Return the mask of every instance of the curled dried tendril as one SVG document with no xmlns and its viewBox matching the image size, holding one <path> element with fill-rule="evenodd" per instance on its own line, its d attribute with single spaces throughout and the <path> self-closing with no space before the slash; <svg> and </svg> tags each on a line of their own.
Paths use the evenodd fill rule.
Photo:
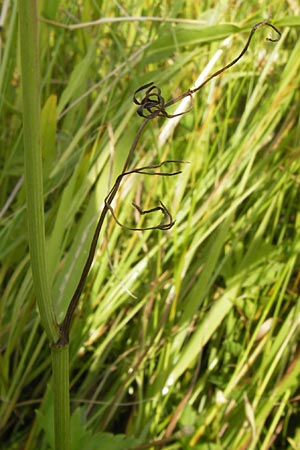
<svg viewBox="0 0 300 450">
<path fill-rule="evenodd" d="M 139 106 L 137 110 L 138 115 L 146 119 L 151 119 L 158 117 L 173 118 L 185 114 L 191 110 L 192 106 L 186 111 L 176 114 L 169 114 L 166 109 L 168 107 L 189 96 L 193 100 L 192 96 L 201 89 L 211 80 L 221 74 L 234 65 L 241 59 L 248 49 L 254 34 L 256 30 L 263 26 L 269 27 L 278 34 L 276 38 L 267 37 L 266 40 L 273 42 L 279 41 L 281 34 L 279 30 L 273 25 L 267 21 L 263 21 L 254 25 L 251 30 L 247 41 L 240 54 L 233 60 L 222 68 L 215 72 L 207 78 L 198 86 L 183 93 L 177 97 L 166 102 L 164 98 L 161 94 L 161 89 L 152 82 L 151 82 L 140 87 L 134 92 L 133 101 L 135 104 Z M 142 91 L 145 91 L 144 95 L 140 101 L 136 95 Z"/>
<path fill-rule="evenodd" d="M 161 222 L 157 225 L 145 227 L 131 227 L 123 224 L 119 221 L 114 212 L 113 208 L 109 205 L 109 209 L 116 223 L 124 229 L 134 231 L 160 230 L 168 230 L 172 228 L 175 222 L 172 217 L 170 212 L 164 204 L 160 200 L 160 206 L 157 206 L 148 210 L 142 210 L 137 204 L 133 202 L 132 204 L 137 211 L 138 211 L 140 215 L 145 215 L 150 214 L 157 211 L 161 211 L 163 215 Z"/>
<path fill-rule="evenodd" d="M 128 170 L 133 154 L 149 119 L 160 117 L 171 118 L 182 115 L 188 112 L 191 108 L 186 111 L 176 114 L 169 114 L 166 108 L 187 97 L 193 99 L 192 95 L 198 91 L 212 79 L 225 71 L 235 64 L 240 60 L 247 50 L 254 34 L 257 29 L 263 26 L 267 26 L 277 33 L 277 38 L 271 38 L 267 37 L 267 41 L 276 42 L 280 39 L 281 34 L 278 29 L 267 21 L 256 23 L 251 30 L 247 42 L 239 55 L 231 62 L 211 75 L 202 83 L 198 86 L 183 93 L 179 96 L 166 102 L 161 93 L 161 89 L 152 82 L 142 86 L 135 91 L 133 98 L 134 103 L 138 106 L 137 113 L 145 119 L 138 130 L 128 153 L 127 158 L 121 173 L 117 178 L 112 188 L 106 198 L 92 240 L 87 259 L 83 268 L 80 279 L 70 302 L 65 316 L 60 326 L 60 337 L 54 345 L 58 347 L 66 345 L 69 341 L 69 333 L 71 320 L 76 309 L 95 255 L 98 239 L 106 216 L 109 210 L 115 221 L 123 228 L 131 230 L 169 230 L 175 223 L 170 212 L 161 201 L 159 206 L 146 210 L 144 210 L 134 203 L 132 204 L 141 215 L 146 215 L 154 213 L 158 211 L 162 213 L 163 217 L 161 221 L 157 226 L 136 228 L 126 226 L 120 223 L 117 218 L 111 205 L 118 191 L 124 177 L 134 173 L 143 175 L 172 176 L 179 174 L 182 171 L 168 172 L 155 171 L 164 165 L 172 163 L 183 163 L 186 161 L 168 160 L 161 163 Z M 137 95 L 145 91 L 141 100 Z"/>
<path fill-rule="evenodd" d="M 160 205 L 147 210 L 144 210 L 139 206 L 135 203 L 131 203 L 134 207 L 139 213 L 141 215 L 146 215 L 151 214 L 154 212 L 160 211 L 163 215 L 161 222 L 157 225 L 146 227 L 132 227 L 122 224 L 118 219 L 111 204 L 113 199 L 115 195 L 115 186 L 117 183 L 119 188 L 122 179 L 125 177 L 132 174 L 136 174 L 164 176 L 174 176 L 180 174 L 181 170 L 174 171 L 168 172 L 155 171 L 155 169 L 161 168 L 162 166 L 170 164 L 175 163 L 179 164 L 186 163 L 186 161 L 176 160 L 167 160 L 157 164 L 153 165 L 149 165 L 138 168 L 133 169 L 122 173 L 118 176 L 115 184 L 108 195 L 105 199 L 105 204 L 109 211 L 111 212 L 112 216 L 118 225 L 125 229 L 134 231 L 161 230 L 168 230 L 173 227 L 175 221 L 174 221 L 170 212 L 161 200 Z"/>
<path fill-rule="evenodd" d="M 170 114 L 166 111 L 165 107 L 166 105 L 164 97 L 161 94 L 161 89 L 152 82 L 142 86 L 135 91 L 133 98 L 134 103 L 139 106 L 137 113 L 142 117 L 147 119 L 151 119 L 158 116 L 169 118 L 173 118 L 184 114 L 190 111 L 192 107 L 185 111 L 177 114 Z M 146 90 L 141 100 L 137 98 L 137 93 Z M 191 100 L 193 100 L 191 93 L 186 95 L 190 95 Z"/>
</svg>

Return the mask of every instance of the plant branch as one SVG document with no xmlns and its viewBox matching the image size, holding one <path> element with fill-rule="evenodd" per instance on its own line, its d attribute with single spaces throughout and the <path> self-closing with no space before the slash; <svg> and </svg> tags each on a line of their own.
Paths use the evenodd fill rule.
<svg viewBox="0 0 300 450">
<path fill-rule="evenodd" d="M 233 66 L 240 60 L 247 51 L 254 35 L 257 30 L 263 26 L 267 26 L 273 29 L 277 34 L 277 38 L 265 38 L 269 41 L 276 42 L 280 39 L 281 35 L 280 31 L 270 23 L 265 20 L 254 25 L 251 30 L 247 41 L 239 55 L 229 63 L 206 78 L 200 85 L 186 91 L 180 95 L 166 102 L 164 98 L 161 94 L 161 89 L 152 82 L 142 86 L 135 91 L 134 96 L 134 103 L 139 106 L 137 112 L 142 118 L 151 119 L 158 116 L 168 118 L 178 117 L 190 111 L 191 107 L 186 111 L 172 115 L 167 112 L 166 108 L 177 103 L 178 102 L 187 97 L 193 98 L 192 95 L 199 91 L 209 82 L 214 78 L 220 75 Z M 141 101 L 137 98 L 137 94 L 145 89 L 146 91 Z"/>
<path fill-rule="evenodd" d="M 56 343 L 57 346 L 61 346 L 66 345 L 69 341 L 69 333 L 72 317 L 77 306 L 82 292 L 91 266 L 93 261 L 97 246 L 98 239 L 105 219 L 109 209 L 107 202 L 105 202 L 99 219 L 93 236 L 88 256 L 81 275 L 79 282 L 71 300 L 65 316 L 60 328 L 60 336 Z M 123 167 L 122 173 L 126 172 L 133 154 L 137 146 L 139 140 L 148 122 L 146 119 L 140 126 L 134 139 Z M 111 204 L 118 190 L 122 180 L 122 178 L 118 177 L 109 195 Z"/>
<path fill-rule="evenodd" d="M 134 92 L 133 101 L 138 107 L 137 112 L 144 120 L 140 126 L 130 149 L 122 171 L 116 180 L 111 190 L 105 199 L 103 208 L 95 230 L 87 259 L 83 269 L 82 274 L 77 287 L 71 300 L 64 319 L 60 328 L 61 333 L 56 345 L 59 346 L 66 345 L 69 340 L 69 334 L 72 317 L 77 306 L 87 277 L 94 258 L 98 240 L 106 216 L 109 210 L 116 222 L 125 229 L 134 230 L 151 230 L 155 229 L 166 230 L 171 228 L 174 223 L 172 215 L 161 201 L 159 206 L 144 211 L 134 203 L 133 206 L 138 210 L 141 215 L 149 214 L 153 212 L 160 211 L 164 217 L 160 224 L 152 227 L 138 228 L 128 227 L 120 223 L 117 218 L 111 205 L 120 187 L 122 181 L 124 177 L 134 173 L 149 175 L 172 176 L 181 172 L 166 173 L 156 172 L 148 172 L 163 165 L 163 164 L 175 161 L 166 161 L 160 164 L 147 166 L 128 170 L 131 159 L 143 132 L 149 120 L 158 117 L 173 118 L 188 112 L 191 108 L 184 112 L 171 115 L 165 109 L 187 97 L 193 98 L 193 95 L 200 90 L 210 81 L 221 74 L 234 65 L 241 59 L 248 49 L 254 34 L 256 30 L 263 26 L 267 26 L 274 30 L 277 34 L 277 38 L 266 38 L 272 42 L 276 42 L 280 39 L 281 35 L 278 29 L 267 21 L 263 21 L 254 25 L 251 30 L 247 41 L 244 47 L 238 56 L 232 61 L 206 78 L 200 85 L 188 90 L 177 97 L 165 102 L 164 98 L 161 94 L 161 89 L 152 82 L 140 87 Z M 140 100 L 137 95 L 145 90 L 143 97 Z"/>
</svg>

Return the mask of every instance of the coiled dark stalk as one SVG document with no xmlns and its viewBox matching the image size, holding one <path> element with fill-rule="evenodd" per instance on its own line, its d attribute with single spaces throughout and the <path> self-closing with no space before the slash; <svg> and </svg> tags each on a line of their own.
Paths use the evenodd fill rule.
<svg viewBox="0 0 300 450">
<path fill-rule="evenodd" d="M 55 345 L 59 347 L 66 345 L 69 341 L 69 336 L 71 321 L 77 306 L 93 261 L 99 236 L 106 216 L 109 210 L 118 225 L 125 229 L 134 230 L 169 230 L 175 223 L 170 212 L 161 200 L 160 205 L 144 211 L 140 206 L 133 204 L 133 205 L 141 215 L 150 214 L 159 211 L 163 214 L 163 219 L 157 226 L 134 228 L 120 223 L 116 216 L 112 206 L 112 203 L 117 193 L 124 178 L 133 173 L 158 176 L 173 176 L 179 174 L 180 171 L 166 173 L 153 171 L 167 164 L 174 163 L 180 164 L 184 161 L 178 161 L 168 160 L 155 165 L 149 165 L 144 167 L 129 169 L 130 163 L 145 128 L 149 121 L 157 117 L 163 117 L 171 119 L 177 116 L 185 114 L 190 111 L 192 107 L 182 113 L 176 114 L 172 114 L 168 113 L 167 108 L 187 97 L 193 99 L 193 95 L 199 91 L 209 82 L 214 78 L 220 75 L 237 63 L 241 59 L 248 49 L 255 31 L 265 25 L 277 33 L 277 38 L 266 37 L 267 41 L 276 42 L 280 39 L 281 35 L 280 31 L 273 25 L 267 21 L 263 21 L 253 25 L 246 43 L 239 55 L 229 63 L 206 78 L 200 85 L 186 91 L 180 95 L 167 101 L 162 97 L 161 89 L 152 82 L 141 86 L 134 92 L 133 101 L 138 107 L 137 112 L 144 120 L 140 126 L 130 148 L 123 168 L 106 198 L 93 236 L 88 256 L 81 275 L 79 282 L 71 300 L 64 319 L 60 327 L 60 336 Z M 145 92 L 141 99 L 139 99 L 139 93 Z"/>
</svg>

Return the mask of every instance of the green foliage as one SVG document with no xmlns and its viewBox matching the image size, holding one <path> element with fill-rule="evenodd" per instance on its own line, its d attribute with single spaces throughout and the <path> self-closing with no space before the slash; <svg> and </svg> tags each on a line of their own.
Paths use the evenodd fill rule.
<svg viewBox="0 0 300 450">
<path fill-rule="evenodd" d="M 78 281 L 105 196 L 122 166 L 140 123 L 131 100 L 134 90 L 151 80 L 158 84 L 166 101 L 191 87 L 209 62 L 209 73 L 220 68 L 241 52 L 252 25 L 268 16 L 281 29 L 282 39 L 276 44 L 265 41 L 271 30 L 259 29 L 244 59 L 195 95 L 192 111 L 177 120 L 155 119 L 146 128 L 132 162 L 132 168 L 173 158 L 189 161 L 179 176 L 165 179 L 133 175 L 124 180 L 114 206 L 119 221 L 133 227 L 147 222 L 132 209 L 132 200 L 148 209 L 163 201 L 177 221 L 170 231 L 131 232 L 119 228 L 110 217 L 99 239 L 96 257 L 72 325 L 70 349 L 70 373 L 73 444 L 86 448 L 134 448 L 164 439 L 164 449 L 251 449 L 300 448 L 300 434 L 297 420 L 299 405 L 299 258 L 300 226 L 299 206 L 300 76 L 299 11 L 293 2 L 241 2 L 238 7 L 231 2 L 141 2 L 125 1 L 122 10 L 113 1 L 41 2 L 40 15 L 64 25 L 125 16 L 177 19 L 172 22 L 138 21 L 108 22 L 73 30 L 40 21 L 41 129 L 47 264 L 55 313 L 61 321 Z M 27 245 L 21 110 L 20 68 L 16 5 L 13 0 L 1 32 L 0 97 L 1 228 L 0 251 L 1 265 L 0 448 L 53 449 L 53 429 L 49 396 L 44 393 L 52 377 L 49 347 L 36 310 Z"/>
<path fill-rule="evenodd" d="M 123 434 L 115 434 L 104 432 L 92 433 L 87 427 L 84 409 L 78 406 L 73 412 L 71 420 L 72 450 L 79 450 L 83 449 L 90 450 L 98 450 L 100 445 L 103 450 L 128 450 L 132 448 L 137 447 L 140 441 L 132 437 L 127 437 Z M 55 450 L 54 437 L 54 424 L 53 419 L 54 415 L 53 400 L 53 393 L 50 387 L 48 386 L 42 410 L 37 412 L 37 416 L 39 425 L 45 433 L 47 443 L 46 444 L 48 449 Z"/>
</svg>

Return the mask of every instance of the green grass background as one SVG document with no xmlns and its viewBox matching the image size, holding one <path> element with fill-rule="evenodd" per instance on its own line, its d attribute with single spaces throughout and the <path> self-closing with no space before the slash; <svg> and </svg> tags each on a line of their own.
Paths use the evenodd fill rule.
<svg viewBox="0 0 300 450">
<path fill-rule="evenodd" d="M 139 144 L 131 167 L 157 163 L 165 159 L 188 160 L 179 176 L 167 178 L 132 175 L 123 183 L 114 207 L 121 222 L 132 226 L 143 223 L 132 208 L 131 200 L 151 209 L 163 200 L 177 221 L 171 230 L 138 232 L 122 230 L 110 217 L 100 238 L 97 253 L 71 331 L 71 385 L 73 448 L 99 449 L 154 448 L 179 449 L 300 449 L 299 270 L 300 226 L 299 200 L 300 136 L 300 40 L 300 9 L 296 1 L 244 2 L 228 1 L 96 1 L 40 1 L 40 33 L 43 153 L 47 258 L 56 313 L 61 320 L 80 276 L 104 198 L 121 168 L 141 121 L 132 102 L 133 91 L 150 80 L 159 85 L 166 100 L 190 88 L 210 61 L 215 61 L 210 73 L 236 57 L 244 46 L 252 25 L 268 17 L 282 32 L 282 38 L 276 45 L 265 41 L 272 31 L 264 27 L 256 32 L 249 51 L 239 63 L 195 95 L 193 110 L 182 117 L 165 141 L 161 138 L 167 119 L 152 120 Z M 0 136 L 1 168 L 0 212 L 1 225 L 0 252 L 1 264 L 0 449 L 48 449 L 53 445 L 50 347 L 41 328 L 33 294 L 26 230 L 18 29 L 17 1 L 12 1 L 0 34 Z M 67 25 L 81 24 L 102 18 L 102 23 L 73 29 L 44 22 L 43 18 Z M 128 18 L 120 22 L 112 20 L 117 17 Z M 147 15 L 155 20 L 140 20 Z"/>
</svg>

